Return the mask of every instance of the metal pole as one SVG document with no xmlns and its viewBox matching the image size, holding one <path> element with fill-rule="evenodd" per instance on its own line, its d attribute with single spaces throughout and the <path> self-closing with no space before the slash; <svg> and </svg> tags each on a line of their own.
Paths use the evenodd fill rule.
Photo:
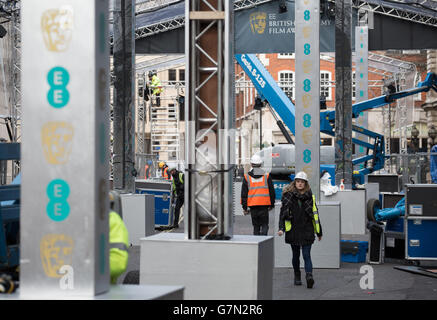
<svg viewBox="0 0 437 320">
<path fill-rule="evenodd" d="M 217 159 L 217 168 L 222 171 L 223 170 L 223 161 L 224 141 L 221 140 L 225 137 L 223 130 L 224 129 L 223 122 L 224 113 L 223 112 L 223 38 L 223 21 L 218 19 L 217 24 L 217 80 L 217 130 Z M 224 175 L 221 171 L 217 176 L 218 182 L 218 186 L 217 217 L 217 232 L 219 235 L 223 235 L 224 225 L 223 198 L 224 192 L 223 188 L 224 180 Z M 217 3 L 218 11 L 223 11 L 222 0 L 218 0 Z"/>
<path fill-rule="evenodd" d="M 263 147 L 262 138 L 262 109 L 260 109 L 259 112 L 259 137 L 260 145 L 260 149 L 261 151 Z"/>
<path fill-rule="evenodd" d="M 133 0 L 115 0 L 114 21 L 114 45 L 113 47 L 115 80 L 114 85 L 114 119 L 113 123 L 114 127 L 114 188 L 129 193 L 135 192 L 135 177 L 133 176 L 135 157 L 134 120 L 135 109 L 134 102 L 134 69 L 135 58 L 134 25 L 134 4 Z"/>
<path fill-rule="evenodd" d="M 352 189 L 352 173 L 353 169 L 352 162 L 352 83 L 351 75 L 352 67 L 351 37 L 352 39 L 352 5 L 351 0 L 335 0 L 336 7 L 335 16 L 335 50 L 336 93 L 335 142 L 336 184 L 339 184 L 341 179 L 344 179 L 344 184 L 346 189 Z"/>
</svg>

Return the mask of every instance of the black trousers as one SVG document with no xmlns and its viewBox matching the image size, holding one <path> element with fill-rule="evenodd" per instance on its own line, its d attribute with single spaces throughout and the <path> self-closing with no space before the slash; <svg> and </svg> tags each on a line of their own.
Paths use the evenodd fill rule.
<svg viewBox="0 0 437 320">
<path fill-rule="evenodd" d="M 268 207 L 266 206 L 253 206 L 255 207 L 250 207 L 250 212 L 252 220 L 253 230 L 253 234 L 256 235 L 267 235 L 269 227 L 269 214 Z"/>
<path fill-rule="evenodd" d="M 173 224 L 174 226 L 178 226 L 180 214 L 180 210 L 184 203 L 184 199 L 182 195 L 179 199 L 179 196 L 176 201 L 175 208 L 174 222 Z"/>
<path fill-rule="evenodd" d="M 160 93 L 157 93 L 155 96 L 155 106 L 160 107 Z"/>
</svg>

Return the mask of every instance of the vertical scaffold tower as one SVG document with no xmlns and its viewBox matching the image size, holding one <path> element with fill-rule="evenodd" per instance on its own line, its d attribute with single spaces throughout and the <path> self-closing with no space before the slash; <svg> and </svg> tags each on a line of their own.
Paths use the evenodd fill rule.
<svg viewBox="0 0 437 320">
<path fill-rule="evenodd" d="M 185 215 L 186 219 L 185 234 L 188 239 L 203 239 L 207 238 L 226 239 L 232 237 L 232 214 L 233 198 L 232 169 L 235 162 L 234 134 L 235 112 L 233 94 L 234 67 L 233 62 L 233 1 L 227 0 L 186 0 L 186 15 L 188 22 L 185 27 L 186 63 L 187 69 L 186 96 L 187 106 L 185 112 L 186 125 L 185 156 Z"/>
</svg>

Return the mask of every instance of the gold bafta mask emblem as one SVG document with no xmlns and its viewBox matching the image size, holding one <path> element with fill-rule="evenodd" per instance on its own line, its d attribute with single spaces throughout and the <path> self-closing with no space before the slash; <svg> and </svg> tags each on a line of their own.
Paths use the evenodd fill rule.
<svg viewBox="0 0 437 320">
<path fill-rule="evenodd" d="M 100 69 L 99 72 L 99 77 L 98 81 L 99 89 L 98 95 L 99 93 L 99 102 L 101 110 L 104 110 L 105 108 L 106 96 L 105 98 L 106 91 L 105 89 L 107 80 L 106 77 L 106 73 L 104 69 Z"/>
<path fill-rule="evenodd" d="M 67 265 L 72 265 L 72 255 L 74 247 L 74 243 L 73 239 L 69 236 L 62 234 L 48 234 L 43 237 L 40 243 L 40 255 L 44 271 L 47 276 L 53 278 L 58 278 L 62 277 L 62 274 L 59 274 L 59 270 L 62 266 Z"/>
<path fill-rule="evenodd" d="M 72 8 L 66 6 L 58 9 L 51 9 L 44 12 L 41 18 L 41 27 L 46 48 L 50 51 L 58 52 L 62 52 L 67 50 L 72 37 L 73 29 L 73 12 Z"/>
<path fill-rule="evenodd" d="M 302 132 L 302 137 L 304 144 L 309 144 L 311 141 L 312 137 L 312 133 L 310 129 L 304 129 Z"/>
<path fill-rule="evenodd" d="M 303 72 L 307 74 L 310 74 L 311 72 L 312 65 L 311 61 L 307 60 L 306 60 L 305 61 L 304 60 L 302 65 L 303 69 Z"/>
<path fill-rule="evenodd" d="M 307 27 L 303 27 L 302 30 L 302 31 L 304 38 L 309 38 L 309 37 L 311 33 L 311 27 L 305 26 Z"/>
<path fill-rule="evenodd" d="M 263 34 L 265 30 L 266 24 L 266 20 L 267 14 L 262 12 L 258 12 L 256 13 L 252 13 L 250 16 L 250 22 L 251 30 L 253 34 Z"/>
<path fill-rule="evenodd" d="M 63 164 L 67 162 L 72 148 L 72 142 L 74 130 L 71 124 L 64 122 L 49 122 L 43 126 L 41 133 L 42 143 L 45 157 L 47 161 L 51 164 Z"/>
<path fill-rule="evenodd" d="M 302 171 L 304 171 L 307 175 L 309 179 L 313 176 L 313 170 L 311 166 L 307 165 L 303 167 Z"/>
<path fill-rule="evenodd" d="M 309 107 L 311 103 L 311 95 L 307 93 L 305 94 L 303 94 L 302 98 L 303 106 L 305 109 Z"/>
</svg>

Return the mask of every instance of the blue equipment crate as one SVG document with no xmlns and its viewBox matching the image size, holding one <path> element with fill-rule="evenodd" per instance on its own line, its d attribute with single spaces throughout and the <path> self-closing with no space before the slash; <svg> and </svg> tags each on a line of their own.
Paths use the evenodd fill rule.
<svg viewBox="0 0 437 320">
<path fill-rule="evenodd" d="M 369 242 L 365 241 L 342 240 L 341 241 L 341 261 L 344 262 L 349 262 L 356 263 L 365 262 L 366 260 L 366 255 L 368 248 L 368 243 Z"/>
<path fill-rule="evenodd" d="M 155 227 L 168 227 L 173 225 L 174 213 L 174 208 L 172 204 L 173 200 L 171 189 L 171 183 L 167 181 L 161 180 L 151 181 L 147 180 L 136 180 L 136 193 L 141 194 L 150 194 L 154 195 L 155 203 Z"/>
<path fill-rule="evenodd" d="M 407 221 L 406 239 L 407 253 L 407 259 L 426 260 L 437 260 L 437 246 L 435 245 L 437 238 L 436 232 L 437 228 L 437 219 L 427 220 L 429 219 L 413 218 L 410 216 Z"/>
</svg>

